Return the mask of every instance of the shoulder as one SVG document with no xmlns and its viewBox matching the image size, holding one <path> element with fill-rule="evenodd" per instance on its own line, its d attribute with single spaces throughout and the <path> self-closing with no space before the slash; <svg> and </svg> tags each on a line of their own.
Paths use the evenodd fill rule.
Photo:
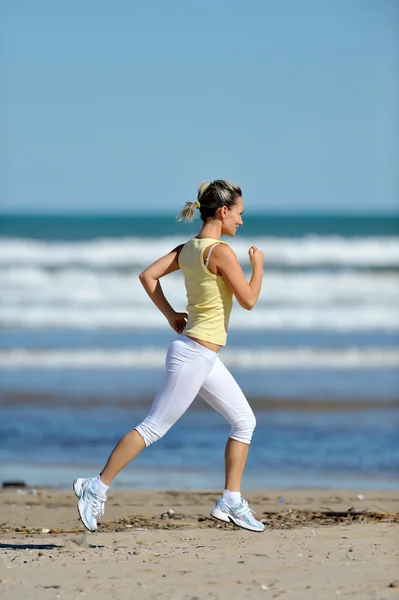
<svg viewBox="0 0 399 600">
<path fill-rule="evenodd" d="M 225 242 L 221 242 L 216 245 L 215 246 L 213 250 L 213 254 L 216 259 L 225 260 L 236 258 L 236 254 L 235 253 L 230 246 L 230 245 Z"/>
<path fill-rule="evenodd" d="M 175 252 L 175 260 L 177 260 L 177 263 L 180 267 L 185 260 L 187 260 L 187 251 L 188 253 L 188 257 L 190 252 L 188 248 L 189 248 L 190 244 L 190 239 L 188 242 L 180 244 L 174 248 L 173 252 Z"/>
<path fill-rule="evenodd" d="M 179 255 L 186 244 L 184 243 L 175 247 L 172 251 L 173 252 L 175 252 L 179 257 Z"/>
</svg>

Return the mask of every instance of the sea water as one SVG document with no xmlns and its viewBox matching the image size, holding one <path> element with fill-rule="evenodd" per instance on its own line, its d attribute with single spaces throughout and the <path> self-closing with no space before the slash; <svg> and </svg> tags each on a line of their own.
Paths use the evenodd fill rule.
<svg viewBox="0 0 399 600">
<path fill-rule="evenodd" d="M 258 422 L 246 473 L 247 483 L 253 487 L 304 485 L 352 484 L 394 486 L 399 472 L 398 444 L 399 352 L 399 219 L 386 217 L 251 216 L 244 218 L 244 225 L 230 242 L 247 276 L 251 275 L 247 249 L 254 243 L 265 252 L 265 276 L 257 307 L 251 313 L 234 304 L 228 346 L 220 354 L 254 405 Z M 33 217 L 19 215 L 0 219 L 0 479 L 12 473 L 31 474 L 36 484 L 49 478 L 57 485 L 67 485 L 66 465 L 83 465 L 89 472 L 103 461 L 119 436 L 142 419 L 161 381 L 166 347 L 176 336 L 142 289 L 137 275 L 155 259 L 196 234 L 198 227 L 176 223 L 174 215 Z M 119 480 L 123 486 L 177 487 L 206 487 L 223 473 L 223 447 L 228 433 L 228 425 L 198 401 L 162 441 L 142 454 Z M 185 291 L 181 273 L 175 272 L 161 281 L 168 299 L 176 310 L 185 310 Z"/>
</svg>

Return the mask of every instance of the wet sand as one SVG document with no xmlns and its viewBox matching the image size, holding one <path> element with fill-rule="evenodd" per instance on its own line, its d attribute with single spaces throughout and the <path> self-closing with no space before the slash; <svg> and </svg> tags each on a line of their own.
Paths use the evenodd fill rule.
<svg viewBox="0 0 399 600">
<path fill-rule="evenodd" d="M 267 397 L 263 396 L 249 396 L 248 400 L 255 411 L 277 411 L 288 410 L 296 412 L 324 413 L 335 412 L 358 412 L 378 410 L 397 410 L 399 406 L 399 397 L 363 399 L 353 397 L 329 399 L 322 396 L 310 400 L 302 398 Z M 132 397 L 119 396 L 110 400 L 108 396 L 94 395 L 80 395 L 76 397 L 60 394 L 31 393 L 24 392 L 2 392 L 0 398 L 2 406 L 31 406 L 55 410 L 69 406 L 75 410 L 83 410 L 111 406 L 113 410 L 120 408 L 149 408 L 154 400 L 154 395 L 139 395 Z M 211 408 L 198 396 L 189 410 L 196 410 L 213 412 Z"/>
<path fill-rule="evenodd" d="M 341 596 L 346 598 L 388 600 L 399 597 L 399 541 L 399 492 L 368 492 L 363 499 L 358 492 L 348 491 L 293 490 L 245 493 L 257 515 L 266 525 L 265 533 L 252 533 L 209 519 L 209 513 L 218 497 L 217 492 L 150 492 L 110 491 L 104 518 L 95 534 L 85 533 L 77 515 L 75 498 L 72 492 L 43 489 L 32 495 L 25 489 L 19 493 L 15 490 L 0 491 L 0 595 L 1 599 L 92 598 L 124 598 L 189 600 L 259 598 L 306 599 L 325 600 Z"/>
</svg>

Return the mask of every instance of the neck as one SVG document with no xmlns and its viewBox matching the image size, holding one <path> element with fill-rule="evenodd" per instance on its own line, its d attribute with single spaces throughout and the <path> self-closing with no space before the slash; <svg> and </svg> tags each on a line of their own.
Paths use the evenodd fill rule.
<svg viewBox="0 0 399 600">
<path fill-rule="evenodd" d="M 222 235 L 222 225 L 220 221 L 216 220 L 212 220 L 205 223 L 202 227 L 197 237 L 200 238 L 205 238 L 220 239 Z"/>
</svg>

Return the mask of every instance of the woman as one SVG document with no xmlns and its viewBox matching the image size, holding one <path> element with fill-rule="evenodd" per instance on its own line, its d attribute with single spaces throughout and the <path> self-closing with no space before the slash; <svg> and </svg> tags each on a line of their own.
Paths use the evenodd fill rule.
<svg viewBox="0 0 399 600">
<path fill-rule="evenodd" d="M 140 275 L 140 280 L 150 298 L 164 315 L 173 329 L 184 336 L 171 343 L 167 353 L 164 381 L 146 418 L 118 442 L 101 473 L 94 478 L 73 480 L 73 488 L 78 499 L 78 508 L 81 519 L 87 530 L 96 531 L 98 519 L 103 515 L 108 487 L 119 472 L 147 446 L 160 439 L 185 412 L 198 394 L 211 406 L 230 422 L 232 427 L 225 451 L 225 491 L 210 515 L 224 522 L 232 521 L 240 527 L 254 531 L 263 531 L 264 527 L 254 516 L 246 501 L 241 498 L 240 486 L 249 446 L 256 423 L 252 410 L 237 383 L 218 357 L 219 350 L 225 345 L 233 295 L 242 307 L 250 311 L 256 304 L 261 288 L 264 258 L 263 253 L 253 246 L 248 251 L 253 270 L 252 277 L 248 283 L 234 253 L 227 243 L 220 241 L 222 235 L 233 237 L 241 224 L 244 208 L 241 189 L 233 183 L 223 180 L 200 183 L 197 202 L 188 202 L 180 214 L 180 220 L 193 221 L 195 209 L 199 209 L 203 225 L 198 235 L 155 262 Z M 160 283 L 162 277 L 179 269 L 183 272 L 188 300 L 187 313 L 176 312 L 165 298 Z"/>
</svg>

